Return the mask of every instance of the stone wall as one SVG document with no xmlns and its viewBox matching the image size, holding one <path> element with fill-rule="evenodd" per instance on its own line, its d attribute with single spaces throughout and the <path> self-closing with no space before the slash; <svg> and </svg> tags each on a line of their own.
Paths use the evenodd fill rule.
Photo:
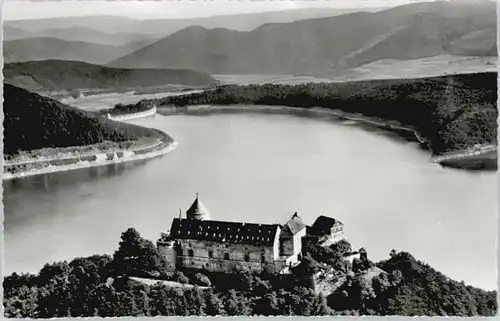
<svg viewBox="0 0 500 321">
<path fill-rule="evenodd" d="M 343 226 L 341 225 L 339 226 L 334 226 L 331 230 L 331 234 L 327 236 L 325 240 L 320 244 L 323 246 L 329 246 L 340 241 L 344 239 L 344 233 Z"/>
<path fill-rule="evenodd" d="M 292 235 L 283 235 L 281 239 L 281 255 L 287 256 L 292 255 L 293 255 L 294 249 L 294 240 Z"/>
<path fill-rule="evenodd" d="M 207 271 L 231 273 L 237 270 L 243 270 L 260 273 L 265 271 L 269 273 L 277 273 L 279 270 L 275 263 L 278 258 L 279 243 L 277 238 L 272 246 L 255 246 L 242 244 L 220 243 L 208 241 L 190 240 L 178 240 L 180 246 L 177 255 L 179 264 L 186 268 L 202 269 Z"/>
<path fill-rule="evenodd" d="M 177 256 L 175 246 L 175 242 L 171 241 L 169 242 L 158 242 L 158 249 L 160 256 L 162 256 L 165 260 L 165 270 L 171 272 L 175 271 L 177 267 Z"/>
<path fill-rule="evenodd" d="M 306 228 L 304 228 L 293 236 L 293 251 L 291 257 L 291 261 L 293 265 L 299 261 L 299 254 L 301 253 L 302 249 L 302 239 L 306 234 Z"/>
</svg>

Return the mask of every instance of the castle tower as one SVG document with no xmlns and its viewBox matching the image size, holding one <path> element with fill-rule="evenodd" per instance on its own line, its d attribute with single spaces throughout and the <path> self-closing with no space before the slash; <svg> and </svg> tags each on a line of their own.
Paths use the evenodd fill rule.
<svg viewBox="0 0 500 321">
<path fill-rule="evenodd" d="M 201 202 L 199 198 L 198 194 L 196 194 L 196 199 L 187 211 L 186 214 L 188 219 L 201 220 L 210 220 L 210 213 L 206 208 Z"/>
<path fill-rule="evenodd" d="M 164 258 L 165 267 L 164 267 L 166 271 L 173 272 L 176 270 L 177 266 L 177 254 L 178 250 L 177 250 L 175 241 L 171 240 L 167 240 L 165 241 L 161 240 L 157 242 L 158 251 L 160 255 Z"/>
</svg>

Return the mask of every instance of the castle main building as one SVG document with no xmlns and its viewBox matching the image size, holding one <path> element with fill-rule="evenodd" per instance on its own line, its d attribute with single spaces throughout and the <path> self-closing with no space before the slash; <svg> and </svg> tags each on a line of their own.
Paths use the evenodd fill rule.
<svg viewBox="0 0 500 321">
<path fill-rule="evenodd" d="M 159 253 L 166 260 L 166 271 L 174 271 L 180 268 L 190 268 L 216 272 L 232 273 L 238 270 L 261 273 L 284 273 L 301 260 L 302 238 L 306 236 L 316 238 L 325 245 L 329 245 L 343 238 L 343 224 L 337 220 L 328 217 L 320 216 L 312 226 L 306 226 L 296 212 L 285 224 L 261 224 L 219 221 L 211 220 L 209 212 L 197 197 L 186 213 L 186 218 L 174 218 L 169 233 L 165 234 L 157 243 Z"/>
</svg>

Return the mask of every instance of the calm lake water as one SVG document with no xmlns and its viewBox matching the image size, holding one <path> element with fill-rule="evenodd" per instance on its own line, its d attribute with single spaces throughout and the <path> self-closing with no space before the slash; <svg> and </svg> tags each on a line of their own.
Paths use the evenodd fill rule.
<svg viewBox="0 0 500 321">
<path fill-rule="evenodd" d="M 296 210 L 309 225 L 320 215 L 334 216 L 345 224 L 346 235 L 355 248 L 365 247 L 372 260 L 388 258 L 391 249 L 408 251 L 454 279 L 488 289 L 496 288 L 496 195 L 496 177 L 494 173 L 472 173 L 442 168 L 428 162 L 430 155 L 416 145 L 348 123 L 340 123 L 325 119 L 283 115 L 239 113 L 235 114 L 162 116 L 134 121 L 140 125 L 158 128 L 167 132 L 179 142 L 177 149 L 163 157 L 138 163 L 52 174 L 4 183 L 5 229 L 5 272 L 35 272 L 45 263 L 98 253 L 112 253 L 117 247 L 121 233 L 129 227 L 134 227 L 145 237 L 156 240 L 160 233 L 169 229 L 172 219 L 189 207 L 197 192 L 214 219 L 268 223 L 284 223 Z"/>
</svg>

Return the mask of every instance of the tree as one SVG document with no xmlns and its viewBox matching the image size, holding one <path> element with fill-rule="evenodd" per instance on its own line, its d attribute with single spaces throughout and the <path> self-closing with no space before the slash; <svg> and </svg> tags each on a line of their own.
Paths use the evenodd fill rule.
<svg viewBox="0 0 500 321">
<path fill-rule="evenodd" d="M 189 310 L 189 315 L 195 315 L 200 316 L 204 314 L 204 308 L 205 304 L 201 296 L 200 291 L 196 286 L 190 290 L 184 291 L 184 295 L 186 299 L 187 307 L 188 312 Z"/>
<path fill-rule="evenodd" d="M 330 246 L 331 251 L 332 249 L 333 255 L 337 258 L 341 258 L 352 252 L 352 248 L 350 243 L 346 240 L 339 240 L 341 241 L 335 243 Z"/>
<path fill-rule="evenodd" d="M 214 292 L 210 289 L 205 293 L 206 314 L 212 316 L 218 316 L 223 315 L 224 312 L 223 305 L 221 301 Z"/>
<path fill-rule="evenodd" d="M 179 271 L 176 271 L 174 272 L 173 281 L 185 284 L 189 283 L 189 281 L 188 277 L 185 276 L 183 272 Z"/>
<path fill-rule="evenodd" d="M 196 273 L 194 277 L 195 279 L 195 284 L 201 286 L 211 286 L 211 282 L 209 278 L 205 275 L 201 273 Z"/>
<path fill-rule="evenodd" d="M 4 299 L 4 313 L 6 317 L 11 318 L 36 318 L 38 305 L 37 303 L 38 295 L 36 288 L 23 285 L 19 289 L 14 295 Z"/>
<path fill-rule="evenodd" d="M 121 239 L 118 250 L 114 253 L 114 262 L 115 268 L 119 269 L 123 266 L 123 270 L 119 272 L 125 272 L 133 271 L 137 268 L 136 264 L 138 259 L 141 254 L 141 243 L 142 239 L 138 231 L 133 228 L 129 228 L 121 235 Z"/>
<path fill-rule="evenodd" d="M 262 280 L 260 277 L 254 276 L 253 287 L 253 292 L 255 295 L 260 296 L 264 295 L 270 291 L 271 289 L 271 285 L 269 281 L 267 280 Z"/>
<path fill-rule="evenodd" d="M 162 257 L 158 253 L 156 248 L 152 242 L 141 237 L 137 230 L 130 228 L 122 234 L 118 249 L 114 255 L 113 265 L 116 273 L 119 274 L 143 274 L 150 271 L 160 271 L 164 266 Z"/>
<path fill-rule="evenodd" d="M 240 308 L 238 305 L 239 300 L 238 299 L 236 292 L 234 289 L 230 289 L 228 292 L 226 303 L 226 311 L 229 316 L 234 316 L 241 315 Z"/>
<path fill-rule="evenodd" d="M 151 303 L 151 314 L 154 316 L 158 315 L 167 316 L 176 315 L 176 306 L 174 300 L 175 296 L 171 292 L 167 286 L 161 283 L 152 286 L 150 291 Z"/>
<path fill-rule="evenodd" d="M 330 308 L 328 307 L 327 302 L 325 297 L 320 293 L 316 298 L 313 308 L 313 315 L 318 316 L 330 315 L 332 312 Z"/>
<path fill-rule="evenodd" d="M 97 315 L 101 317 L 109 317 L 118 316 L 120 308 L 117 295 L 115 289 L 111 286 L 107 286 L 104 284 L 100 284 L 90 293 L 90 297 L 91 305 L 97 311 Z"/>
<path fill-rule="evenodd" d="M 266 294 L 257 301 L 255 308 L 255 314 L 267 316 L 278 315 L 279 311 L 279 309 L 277 297 L 276 292 L 273 291 Z"/>
</svg>

